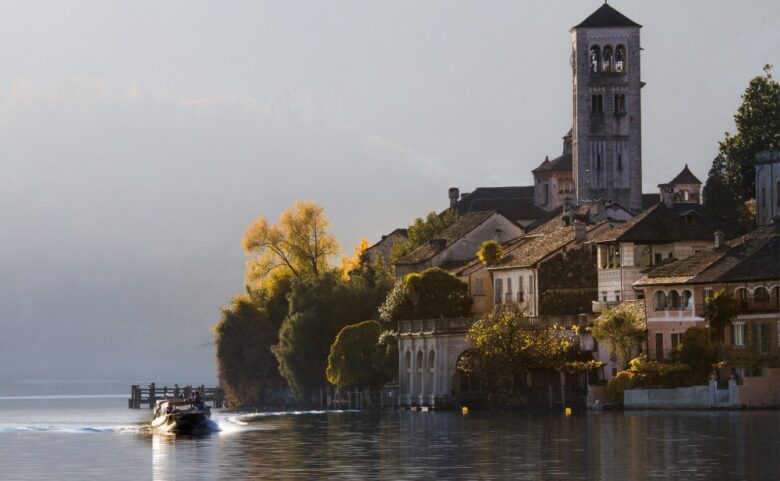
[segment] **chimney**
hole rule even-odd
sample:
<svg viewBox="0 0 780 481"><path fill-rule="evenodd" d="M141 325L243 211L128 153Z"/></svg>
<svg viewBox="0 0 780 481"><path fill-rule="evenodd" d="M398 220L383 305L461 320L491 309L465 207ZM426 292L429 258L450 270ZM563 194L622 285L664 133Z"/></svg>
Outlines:
<svg viewBox="0 0 780 481"><path fill-rule="evenodd" d="M718 230L714 233L715 244L715 248L721 248L723 245L725 236L723 232L724 231Z"/></svg>
<svg viewBox="0 0 780 481"><path fill-rule="evenodd" d="M456 187L452 187L448 189L448 194L450 202L450 207L453 208L457 204L459 197L459 189Z"/></svg>
<svg viewBox="0 0 780 481"><path fill-rule="evenodd" d="M586 224L583 222L574 222L575 232L575 240L581 242L585 241L587 237L586 232Z"/></svg>

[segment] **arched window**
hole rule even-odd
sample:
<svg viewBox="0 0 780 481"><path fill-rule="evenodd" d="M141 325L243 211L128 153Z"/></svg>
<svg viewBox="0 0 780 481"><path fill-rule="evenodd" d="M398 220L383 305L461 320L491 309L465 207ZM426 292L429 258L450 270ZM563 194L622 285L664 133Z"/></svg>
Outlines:
<svg viewBox="0 0 780 481"><path fill-rule="evenodd" d="M666 293L663 291L656 291L654 295L654 309L657 311L666 310L668 307L668 303Z"/></svg>
<svg viewBox="0 0 780 481"><path fill-rule="evenodd" d="M682 309L687 311L689 310L693 310L693 296L691 290L684 290L681 297Z"/></svg>
<svg viewBox="0 0 780 481"><path fill-rule="evenodd" d="M428 373L427 390L430 395L434 395L435 393L434 383L435 373L435 354L432 349L429 353L427 365Z"/></svg>
<svg viewBox="0 0 780 481"><path fill-rule="evenodd" d="M608 45L603 48L603 72L612 72L613 68L613 53L612 46Z"/></svg>
<svg viewBox="0 0 780 481"><path fill-rule="evenodd" d="M669 309L674 310L679 310L681 307L681 300L680 295L677 291L673 290L669 292L668 302L669 304Z"/></svg>
<svg viewBox="0 0 780 481"><path fill-rule="evenodd" d="M741 309L746 309L748 304L748 296L747 289L743 288L737 288L734 292L734 297Z"/></svg>
<svg viewBox="0 0 780 481"><path fill-rule="evenodd" d="M407 350L405 354L404 363L405 375L403 381L404 384L403 389L405 394L411 394L412 380L412 373L411 364L412 360L411 356L411 352Z"/></svg>
<svg viewBox="0 0 780 481"><path fill-rule="evenodd" d="M772 289L771 294L771 302L773 307L777 309L780 308L780 286L776 286Z"/></svg>
<svg viewBox="0 0 780 481"><path fill-rule="evenodd" d="M593 45L590 49L590 70L595 73L600 71L601 63L601 51L599 45Z"/></svg>
<svg viewBox="0 0 780 481"><path fill-rule="evenodd" d="M621 73L625 72L626 60L626 51L624 45L617 45L615 49L615 72Z"/></svg>
<svg viewBox="0 0 780 481"><path fill-rule="evenodd" d="M601 95L592 95L592 113L603 113L603 96Z"/></svg>
<svg viewBox="0 0 780 481"><path fill-rule="evenodd" d="M753 300L757 303L769 303L769 291L763 287L759 287L754 290L753 295Z"/></svg>
<svg viewBox="0 0 780 481"><path fill-rule="evenodd" d="M423 367L424 360L423 351L418 351L416 360L417 362L416 367L417 373L417 377L416 394L422 394L424 389L423 382L423 375L424 365Z"/></svg>

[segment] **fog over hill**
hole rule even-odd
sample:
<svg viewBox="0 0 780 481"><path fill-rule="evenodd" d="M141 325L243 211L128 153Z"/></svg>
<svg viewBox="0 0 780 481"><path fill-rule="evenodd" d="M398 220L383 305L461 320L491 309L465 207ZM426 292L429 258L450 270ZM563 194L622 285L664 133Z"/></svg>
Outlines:
<svg viewBox="0 0 780 481"><path fill-rule="evenodd" d="M420 1L373 2L91 2L0 1L0 271L0 382L17 379L102 379L139 380L215 377L210 328L229 297L243 289L244 258L239 244L242 231L260 214L273 218L299 198L322 202L345 252L365 236L372 240L420 215L447 206L447 187L531 184L530 171L546 157L560 154L562 136L571 126L570 28L598 7L600 1L515 2ZM645 191L672 177L686 162L703 181L724 130L733 130L732 116L749 81L767 62L780 66L779 5L775 2L687 1L609 2L643 26L643 146Z"/></svg>

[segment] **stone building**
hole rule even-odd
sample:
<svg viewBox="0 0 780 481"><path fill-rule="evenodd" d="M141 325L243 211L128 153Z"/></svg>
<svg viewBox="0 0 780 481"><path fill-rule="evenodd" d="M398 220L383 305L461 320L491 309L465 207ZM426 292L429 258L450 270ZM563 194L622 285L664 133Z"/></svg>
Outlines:
<svg viewBox="0 0 780 481"><path fill-rule="evenodd" d="M561 206L567 201L572 202L575 196L574 183L572 172L572 143L570 130L563 138L563 153L552 161L546 158L542 164L532 171L534 178L534 204L543 209L549 211Z"/></svg>
<svg viewBox="0 0 780 481"><path fill-rule="evenodd" d="M755 162L756 176L756 205L757 211L756 220L759 225L765 225L780 217L780 151L771 151L757 154Z"/></svg>
<svg viewBox="0 0 780 481"><path fill-rule="evenodd" d="M702 199L701 195L702 187L702 182L691 172L686 164L682 171L673 179L668 183L658 185L662 202L668 205L672 203L701 203Z"/></svg>
<svg viewBox="0 0 780 481"><path fill-rule="evenodd" d="M571 29L573 81L574 116L572 141L573 171L577 202L603 198L612 200L635 212L642 210L641 108L641 90L643 83L640 78L640 26L605 3L585 20Z"/></svg>
<svg viewBox="0 0 780 481"><path fill-rule="evenodd" d="M391 254L393 245L397 242L408 240L408 233L406 228L397 228L388 234L382 236L380 240L366 249L365 253L368 255L372 262L376 262L381 257L386 262L391 262Z"/></svg>

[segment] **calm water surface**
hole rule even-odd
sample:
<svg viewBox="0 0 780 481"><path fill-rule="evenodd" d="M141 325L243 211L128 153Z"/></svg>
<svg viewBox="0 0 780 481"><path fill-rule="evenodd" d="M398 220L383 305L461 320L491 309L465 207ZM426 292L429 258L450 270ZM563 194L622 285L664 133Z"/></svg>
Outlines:
<svg viewBox="0 0 780 481"><path fill-rule="evenodd" d="M96 396L72 397L65 395L9 395L0 390L0 479L7 480L123 480L360 479L574 479L635 480L704 479L709 480L780 479L780 412L655 412L593 413L573 416L484 413L421 413L390 411L379 413L341 412L261 413L213 413L221 431L198 437L151 434L146 428L150 412L126 409L126 395L95 392Z"/></svg>

